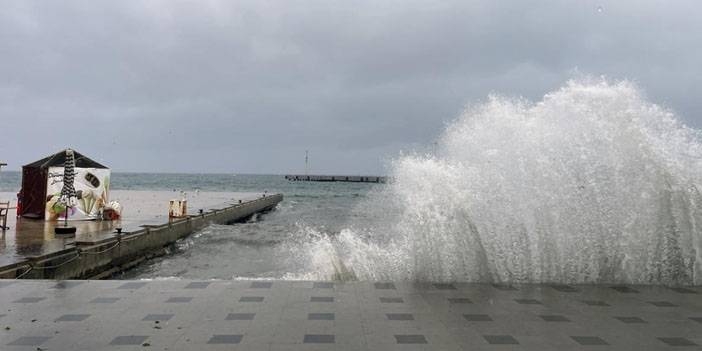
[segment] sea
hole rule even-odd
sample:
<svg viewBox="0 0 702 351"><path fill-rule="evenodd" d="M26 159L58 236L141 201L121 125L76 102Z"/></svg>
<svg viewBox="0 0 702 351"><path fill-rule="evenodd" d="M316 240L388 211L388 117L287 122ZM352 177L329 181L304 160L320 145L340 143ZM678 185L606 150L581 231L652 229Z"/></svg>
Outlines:
<svg viewBox="0 0 702 351"><path fill-rule="evenodd" d="M163 279L343 279L439 282L457 282L690 285L702 284L702 131L687 126L671 109L651 101L636 83L587 77L569 81L537 101L494 95L470 106L444 129L430 152L409 150L391 158L387 184L289 182L279 175L244 175L114 174L114 189L153 190L263 191L284 193L285 200L273 211L236 225L212 225L179 242L167 256L153 260L123 275L128 278ZM2 172L0 188L18 189L19 174Z"/></svg>

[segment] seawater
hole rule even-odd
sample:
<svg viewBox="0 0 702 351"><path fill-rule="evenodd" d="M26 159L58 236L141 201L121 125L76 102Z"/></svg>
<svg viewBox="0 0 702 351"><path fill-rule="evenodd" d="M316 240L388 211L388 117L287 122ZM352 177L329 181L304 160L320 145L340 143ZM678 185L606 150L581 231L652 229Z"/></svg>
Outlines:
<svg viewBox="0 0 702 351"><path fill-rule="evenodd" d="M616 283L686 285L702 285L702 197L699 190L702 179L702 137L698 131L685 126L674 113L647 100L639 88L629 82L590 78L570 81L537 102L495 95L470 106L444 130L435 153L408 152L397 156L391 165L393 182L386 185L343 183L287 182L282 176L224 175L114 174L112 188L143 190L269 191L285 193L285 199L276 210L236 225L212 225L179 242L170 255L155 259L123 275L127 278L260 279L336 279L534 283ZM13 174L0 173L0 187L6 187Z"/></svg>

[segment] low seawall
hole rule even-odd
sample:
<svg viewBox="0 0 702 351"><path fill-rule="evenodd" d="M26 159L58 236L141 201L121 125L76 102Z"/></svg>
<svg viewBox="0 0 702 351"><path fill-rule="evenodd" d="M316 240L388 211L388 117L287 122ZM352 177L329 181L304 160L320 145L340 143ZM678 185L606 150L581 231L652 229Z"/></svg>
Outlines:
<svg viewBox="0 0 702 351"><path fill-rule="evenodd" d="M334 175L285 175L285 179L291 181L304 181L327 182L352 182L375 183L387 183L388 178L383 176L356 176Z"/></svg>
<svg viewBox="0 0 702 351"><path fill-rule="evenodd" d="M112 274L131 267L148 258L164 254L164 248L200 229L211 223L227 224L242 220L256 213L268 211L274 208L283 198L283 194L275 194L219 209L210 210L201 214L171 220L167 223L156 225L144 225L142 229L107 238L99 242L76 242L74 246L41 256L35 257L0 268L0 278L55 279L74 279L89 278L96 279L108 277Z"/></svg>

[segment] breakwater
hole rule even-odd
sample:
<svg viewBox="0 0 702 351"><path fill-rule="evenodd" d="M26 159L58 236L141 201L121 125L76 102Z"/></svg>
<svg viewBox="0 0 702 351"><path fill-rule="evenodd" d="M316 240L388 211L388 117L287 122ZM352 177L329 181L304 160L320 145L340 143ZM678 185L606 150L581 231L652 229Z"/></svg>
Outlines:
<svg viewBox="0 0 702 351"><path fill-rule="evenodd" d="M59 279L104 278L118 272L132 267L148 258L165 254L168 246L211 223L228 224L245 219L256 213L272 210L284 197L280 194L274 194L225 206L220 209L210 209L199 214L176 219L171 219L164 223L146 224L135 230L113 234L109 236L86 240L77 239L71 246L8 264L0 267L0 278Z"/></svg>
<svg viewBox="0 0 702 351"><path fill-rule="evenodd" d="M387 183L389 177L381 176L357 176L335 175L285 175L285 179L291 181L304 181L327 182L352 182L375 183Z"/></svg>

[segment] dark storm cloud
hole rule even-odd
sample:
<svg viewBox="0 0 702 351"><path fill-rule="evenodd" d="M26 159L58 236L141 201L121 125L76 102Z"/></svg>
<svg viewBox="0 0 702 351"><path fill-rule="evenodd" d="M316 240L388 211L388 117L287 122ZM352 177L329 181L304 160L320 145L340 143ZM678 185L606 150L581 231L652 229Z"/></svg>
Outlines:
<svg viewBox="0 0 702 351"><path fill-rule="evenodd" d="M698 90L702 83L700 6L695 2L601 1L586 0L535 2L459 1L455 2L367 1L340 2L318 1L174 1L67 2L5 1L0 12L0 113L2 133L0 157L14 168L69 145L120 170L289 173L303 169L304 150L310 149L313 171L342 173L380 173L384 162L402 150L424 150L466 103L483 99L491 91L537 99L577 73L632 79L642 86L652 100L675 110L690 126L702 127L702 104Z"/></svg>

